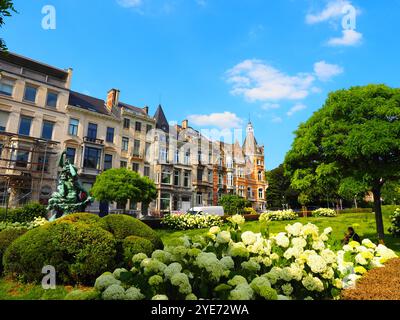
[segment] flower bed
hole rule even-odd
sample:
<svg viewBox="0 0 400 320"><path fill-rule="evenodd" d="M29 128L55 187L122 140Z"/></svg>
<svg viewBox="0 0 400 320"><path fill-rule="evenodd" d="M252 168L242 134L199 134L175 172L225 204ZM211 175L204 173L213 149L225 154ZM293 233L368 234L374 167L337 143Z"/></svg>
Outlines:
<svg viewBox="0 0 400 320"><path fill-rule="evenodd" d="M209 228L215 226L222 226L223 222L222 218L218 216L206 215L203 216L199 215L182 214L182 215L175 214L173 215L168 215L163 218L161 224L169 229L174 230L181 230L198 229Z"/></svg>
<svg viewBox="0 0 400 320"><path fill-rule="evenodd" d="M400 208L397 208L394 213L390 216L391 226L389 229L389 233L390 232L396 237L400 236Z"/></svg>
<svg viewBox="0 0 400 320"><path fill-rule="evenodd" d="M262 220L279 221L285 221L294 220L298 219L298 215L292 210L282 210L278 211L268 211L264 213L262 213L260 217Z"/></svg>
<svg viewBox="0 0 400 320"><path fill-rule="evenodd" d="M104 274L96 280L95 287L104 300L139 300L143 299L164 300L168 299L177 300L214 299L246 300L259 299L273 300L280 299L338 299L342 289L352 286L365 270L381 266L389 259L396 257L393 251L381 245L377 246L367 239L361 244L352 242L337 253L329 247L329 236L333 229L327 228L322 232L313 224L304 225L297 223L287 226L285 232L267 237L251 232L241 232L240 226L245 222L242 216L233 216L229 221L230 227L228 231L223 231L218 227L212 227L206 237L189 238L185 237L181 239L182 245L167 247L163 250L154 251L150 257L142 253L134 255L132 259L133 267L130 271L118 269L111 273Z"/></svg>
<svg viewBox="0 0 400 320"><path fill-rule="evenodd" d="M337 216L337 212L335 210L331 209L324 208L320 208L320 209L315 210L312 212L312 216L315 217L335 217Z"/></svg>

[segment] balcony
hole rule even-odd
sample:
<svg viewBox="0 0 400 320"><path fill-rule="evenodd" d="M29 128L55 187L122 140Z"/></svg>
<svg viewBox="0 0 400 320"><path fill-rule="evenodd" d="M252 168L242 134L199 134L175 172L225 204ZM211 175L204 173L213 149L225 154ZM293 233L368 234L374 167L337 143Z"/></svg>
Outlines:
<svg viewBox="0 0 400 320"><path fill-rule="evenodd" d="M91 137L85 136L83 139L84 143L90 143L92 144L99 145L103 146L104 144L104 140Z"/></svg>

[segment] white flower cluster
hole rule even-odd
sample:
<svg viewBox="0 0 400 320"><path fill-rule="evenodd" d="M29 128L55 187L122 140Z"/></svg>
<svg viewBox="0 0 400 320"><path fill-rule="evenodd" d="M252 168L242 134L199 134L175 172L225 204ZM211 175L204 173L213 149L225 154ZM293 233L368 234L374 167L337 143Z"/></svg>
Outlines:
<svg viewBox="0 0 400 320"><path fill-rule="evenodd" d="M335 210L326 208L320 208L318 209L313 211L312 214L313 217L335 217L337 216L337 212Z"/></svg>
<svg viewBox="0 0 400 320"><path fill-rule="evenodd" d="M400 208L397 208L392 215L390 215L391 226L389 229L389 233L390 231L393 235L394 236L399 236L400 234Z"/></svg>
<svg viewBox="0 0 400 320"><path fill-rule="evenodd" d="M209 228L215 226L222 226L223 222L221 217L217 216L209 215L194 215L186 214L182 215L175 214L171 215L167 215L163 218L162 223L163 225L172 230L183 230L198 229Z"/></svg>
<svg viewBox="0 0 400 320"><path fill-rule="evenodd" d="M351 242L338 252L333 251L329 244L329 238L333 228L327 228L321 232L316 225L296 223L286 227L284 232L266 237L259 233L254 233L250 231L242 232L238 229L223 231L218 227L212 227L206 237L199 239L183 238L180 245L167 247L163 250L156 250L150 258L141 252L132 257L132 270L117 269L114 274L108 273L97 279L95 288L101 292L103 299L142 299L165 300L227 299L238 300L265 299L269 300L308 299L333 299L339 296L342 289L350 286L369 269L382 266L388 260L397 256L394 252L382 245L377 245L366 239L362 244ZM242 223L240 217L235 217L235 224ZM130 279L126 284L122 279Z"/></svg>
<svg viewBox="0 0 400 320"><path fill-rule="evenodd" d="M277 211L267 211L261 214L260 217L260 221L281 221L294 220L298 219L298 215L292 210L281 210Z"/></svg>

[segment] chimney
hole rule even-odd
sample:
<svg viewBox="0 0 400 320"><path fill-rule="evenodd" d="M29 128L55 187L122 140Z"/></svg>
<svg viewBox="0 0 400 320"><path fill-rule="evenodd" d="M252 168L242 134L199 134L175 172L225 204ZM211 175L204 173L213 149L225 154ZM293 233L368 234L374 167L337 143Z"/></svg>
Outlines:
<svg viewBox="0 0 400 320"><path fill-rule="evenodd" d="M149 113L149 107L147 106L146 105L143 109L148 116Z"/></svg>
<svg viewBox="0 0 400 320"><path fill-rule="evenodd" d="M119 97L120 91L116 89L112 89L108 92L107 96L107 100L106 103L107 109L111 112L113 108L118 106L119 101Z"/></svg>
<svg viewBox="0 0 400 320"><path fill-rule="evenodd" d="M73 75L73 69L71 68L70 67L67 71L68 74L66 82L66 88L69 89L71 88L72 77Z"/></svg>
<svg viewBox="0 0 400 320"><path fill-rule="evenodd" d="M183 122L182 120L182 129L188 129L189 125L189 121L188 120L184 120Z"/></svg>

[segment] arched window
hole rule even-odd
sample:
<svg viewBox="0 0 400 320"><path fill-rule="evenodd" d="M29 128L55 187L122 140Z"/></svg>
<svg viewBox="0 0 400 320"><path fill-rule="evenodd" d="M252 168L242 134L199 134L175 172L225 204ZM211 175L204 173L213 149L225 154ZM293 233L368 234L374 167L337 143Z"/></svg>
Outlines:
<svg viewBox="0 0 400 320"><path fill-rule="evenodd" d="M259 199L264 199L264 192L262 188L260 188L258 194Z"/></svg>
<svg viewBox="0 0 400 320"><path fill-rule="evenodd" d="M263 180L263 175L262 171L259 171L258 174L258 180L261 181Z"/></svg>

